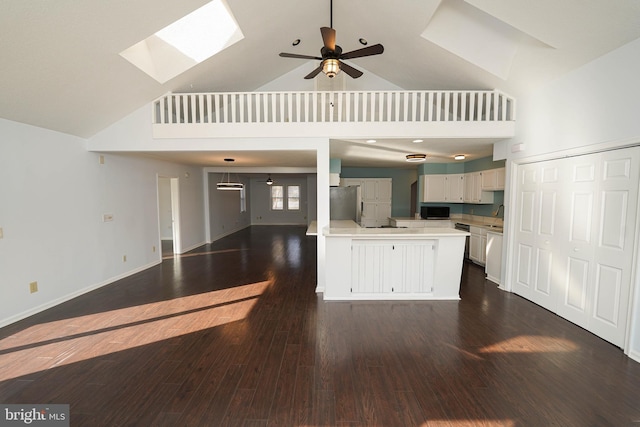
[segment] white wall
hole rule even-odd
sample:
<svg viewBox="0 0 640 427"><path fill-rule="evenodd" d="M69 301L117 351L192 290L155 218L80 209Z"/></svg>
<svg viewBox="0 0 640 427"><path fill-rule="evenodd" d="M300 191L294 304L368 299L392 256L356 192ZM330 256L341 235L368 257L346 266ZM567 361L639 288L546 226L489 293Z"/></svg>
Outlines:
<svg viewBox="0 0 640 427"><path fill-rule="evenodd" d="M264 178L257 178L251 179L251 204L252 208L251 223L257 225L308 225L308 217L307 206L308 208L307 180L306 176L299 176L287 177L283 175L278 175L274 180L274 185L279 185L284 186L285 196L286 197L287 186L296 185L300 186L300 210L294 211L285 209L281 211L273 211L271 208L271 187L264 183Z"/></svg>
<svg viewBox="0 0 640 427"><path fill-rule="evenodd" d="M245 186L246 208L246 212L241 212L240 207L240 191L225 191L217 190L216 184L222 181L222 173L212 173L207 173L208 177L209 217L210 241L214 241L239 230L248 227L251 223L251 205L250 200L252 191L249 184L249 179L244 177L234 177L232 181L237 182L242 182Z"/></svg>
<svg viewBox="0 0 640 427"><path fill-rule="evenodd" d="M572 72L527 96L518 99L518 106L516 132L517 137L507 143L509 147L514 144L524 143L525 151L512 154L510 149L504 151L513 159L521 158L607 142L624 140L640 136L640 122L638 114L640 103L640 38Z"/></svg>
<svg viewBox="0 0 640 427"><path fill-rule="evenodd" d="M506 156L509 176L511 162L557 155L568 151L579 152L604 147L621 146L627 144L640 144L640 55L640 38L568 74L531 94L518 100L517 138L499 144L493 151ZM632 358L640 362L640 281L635 277L634 316L630 326L631 334L630 345L626 350ZM509 230L509 217L512 196L508 190L505 194L506 218L506 229ZM513 153L511 149L516 144L524 144L524 150ZM640 256L636 261L636 276L640 274ZM636 241L640 231L636 229Z"/></svg>
<svg viewBox="0 0 640 427"><path fill-rule="evenodd" d="M0 327L95 288L160 262L157 186L157 175L178 177L180 181L181 222L183 246L196 247L204 242L204 228L203 187L200 169L137 157L130 157L113 154L104 154L104 164L99 163L100 154L88 152L84 139L0 119L0 224L5 236L0 241ZM37 280L39 292L29 294L29 283ZM113 222L103 222L103 214L113 214Z"/></svg>

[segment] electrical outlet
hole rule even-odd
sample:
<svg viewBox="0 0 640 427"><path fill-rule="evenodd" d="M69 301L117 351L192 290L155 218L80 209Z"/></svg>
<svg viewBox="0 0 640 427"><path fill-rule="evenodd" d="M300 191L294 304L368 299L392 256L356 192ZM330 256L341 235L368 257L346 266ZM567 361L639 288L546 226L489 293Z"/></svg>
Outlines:
<svg viewBox="0 0 640 427"><path fill-rule="evenodd" d="M125 255L123 255L123 262L127 262L127 256Z"/></svg>
<svg viewBox="0 0 640 427"><path fill-rule="evenodd" d="M29 284L30 293L33 293L38 292L38 285L37 281L34 281Z"/></svg>
<svg viewBox="0 0 640 427"><path fill-rule="evenodd" d="M109 222L113 221L114 217L113 214L110 214L107 213L103 214L103 222Z"/></svg>

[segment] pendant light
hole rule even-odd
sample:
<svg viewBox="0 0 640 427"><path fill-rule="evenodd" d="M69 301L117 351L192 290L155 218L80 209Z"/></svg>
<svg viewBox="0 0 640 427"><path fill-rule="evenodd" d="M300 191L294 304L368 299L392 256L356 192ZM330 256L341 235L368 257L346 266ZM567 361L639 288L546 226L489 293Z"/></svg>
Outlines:
<svg viewBox="0 0 640 427"><path fill-rule="evenodd" d="M217 183L217 190L234 190L239 191L243 189L244 185L239 182L232 182L230 176L230 172L223 172L222 176L221 181ZM236 160L229 158L225 158L224 161L230 163L234 162ZM226 175L226 182L225 179L225 173Z"/></svg>

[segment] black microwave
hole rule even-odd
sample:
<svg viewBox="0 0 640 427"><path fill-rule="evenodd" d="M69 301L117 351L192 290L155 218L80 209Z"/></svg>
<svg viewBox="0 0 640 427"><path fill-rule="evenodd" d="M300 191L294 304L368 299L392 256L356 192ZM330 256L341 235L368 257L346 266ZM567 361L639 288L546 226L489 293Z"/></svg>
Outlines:
<svg viewBox="0 0 640 427"><path fill-rule="evenodd" d="M421 214L421 218L426 219L450 219L450 208L445 206L422 206L420 214Z"/></svg>

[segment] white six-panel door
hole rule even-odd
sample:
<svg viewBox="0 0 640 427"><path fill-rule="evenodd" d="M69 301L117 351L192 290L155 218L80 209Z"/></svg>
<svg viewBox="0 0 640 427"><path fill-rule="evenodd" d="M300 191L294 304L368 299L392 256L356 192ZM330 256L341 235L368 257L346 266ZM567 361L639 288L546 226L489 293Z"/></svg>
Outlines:
<svg viewBox="0 0 640 427"><path fill-rule="evenodd" d="M632 270L640 162L640 147L625 149L523 165L518 168L516 195L515 245L513 280L513 291L521 295L619 346L624 344Z"/></svg>

